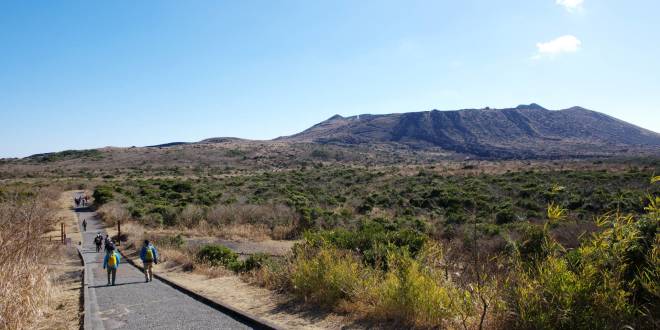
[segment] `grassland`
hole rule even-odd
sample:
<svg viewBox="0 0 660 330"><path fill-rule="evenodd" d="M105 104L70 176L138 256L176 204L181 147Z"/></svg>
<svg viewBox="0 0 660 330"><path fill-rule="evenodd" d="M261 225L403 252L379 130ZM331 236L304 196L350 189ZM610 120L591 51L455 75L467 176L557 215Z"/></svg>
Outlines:
<svg viewBox="0 0 660 330"><path fill-rule="evenodd" d="M659 168L647 163L623 166L591 162L591 167L577 169L545 168L513 171L484 171L463 165L464 171L451 172L437 166L383 166L376 169L341 165L320 165L302 169L215 176L127 179L107 178L96 187L96 197L110 222L121 218L134 220L147 228L167 228L178 235L153 236L161 244L175 247L187 254L185 264L224 268L240 273L249 273L256 283L337 313L348 313L362 322L420 328L433 327L543 328L557 325L580 328L599 323L602 327L631 325L642 327L653 325L658 296L653 292L657 223L651 200L660 193L658 185L649 182ZM245 229L242 239L296 239L300 242L285 259L256 255L242 260L232 251L220 245L191 246L185 238L203 233L229 238L237 226ZM611 226L624 229L629 238L614 250L593 242L607 241ZM564 300L566 314L548 313L556 306L546 300ZM637 260L630 260L621 249L638 249ZM608 264L619 257L622 269L610 269ZM602 295L616 295L611 301L600 301ZM605 283L595 273L611 276ZM614 313L618 319L607 318Z"/></svg>
<svg viewBox="0 0 660 330"><path fill-rule="evenodd" d="M658 326L658 212L660 184L650 182L660 171L660 161L653 159L615 159L485 162L401 158L405 160L356 153L335 158L341 148L300 145L292 151L273 145L260 148L223 144L210 147L200 157L216 151L221 162L196 163L184 155L188 149L155 149L163 163L138 164L134 162L153 150L123 150L121 159L116 151L104 151L103 157L58 160L54 162L10 161L0 166L5 190L27 185L34 187L48 185L93 189L96 208L110 226L119 220L140 230L130 230L120 239L152 238L181 269L212 277L223 272L236 272L247 281L284 294L306 306L344 315L356 326L435 328L619 328L624 326L650 328ZM296 241L294 248L284 256L253 253L244 254L217 243L237 239L251 242Z"/></svg>

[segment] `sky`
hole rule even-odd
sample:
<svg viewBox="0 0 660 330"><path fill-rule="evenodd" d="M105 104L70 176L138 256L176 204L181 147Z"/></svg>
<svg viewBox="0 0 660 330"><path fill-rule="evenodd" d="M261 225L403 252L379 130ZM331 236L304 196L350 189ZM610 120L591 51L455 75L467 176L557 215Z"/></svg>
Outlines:
<svg viewBox="0 0 660 330"><path fill-rule="evenodd" d="M535 102L551 110L579 105L660 133L660 0L494 0L376 1L363 0L127 1L94 1L0 0L0 157L21 157L37 153L108 146L141 146L177 141L198 141L209 137L230 136L254 139L268 139L299 132L335 114L349 115L491 107L502 108Z"/></svg>

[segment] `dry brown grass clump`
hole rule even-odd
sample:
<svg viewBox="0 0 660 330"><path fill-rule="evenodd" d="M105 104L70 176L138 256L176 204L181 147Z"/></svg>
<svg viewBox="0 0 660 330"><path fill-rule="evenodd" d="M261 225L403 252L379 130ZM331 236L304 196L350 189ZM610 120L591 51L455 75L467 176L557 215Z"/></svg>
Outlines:
<svg viewBox="0 0 660 330"><path fill-rule="evenodd" d="M52 250L41 237L46 232L50 230L54 222L54 213L47 201L55 199L49 197L49 192L43 192L39 194L13 193L6 193L4 197L0 195L0 260L2 260L2 271L0 271L0 329L23 329L30 328L45 312L51 293L51 287L49 283L46 263L48 258L52 256Z"/></svg>
<svg viewBox="0 0 660 330"><path fill-rule="evenodd" d="M206 220L199 224L206 226L205 231L213 231L216 235L230 239L243 238L257 240L262 240L270 238L275 239L282 239L289 238L296 227L293 220L298 217L294 210L285 205L277 204L255 205L247 204L225 205L219 204L212 207L206 216Z"/></svg>
<svg viewBox="0 0 660 330"><path fill-rule="evenodd" d="M124 221L130 218L130 214L123 205L115 201L110 202L102 205L96 212L107 225L111 226L115 225L119 221Z"/></svg>

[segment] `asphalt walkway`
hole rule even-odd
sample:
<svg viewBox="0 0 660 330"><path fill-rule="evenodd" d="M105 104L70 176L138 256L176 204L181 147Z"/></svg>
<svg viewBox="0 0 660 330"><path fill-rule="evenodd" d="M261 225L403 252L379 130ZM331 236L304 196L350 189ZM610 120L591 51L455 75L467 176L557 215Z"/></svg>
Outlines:
<svg viewBox="0 0 660 330"><path fill-rule="evenodd" d="M215 309L200 302L156 279L146 284L144 275L140 270L124 261L119 265L115 286L107 286L107 272L102 268L104 252L97 253L93 241L96 234L100 232L106 234L101 221L97 217L95 213L85 209L81 208L76 210L80 225L85 218L87 222L87 231L82 233L82 253L85 263L85 276L87 277L89 302L89 324L85 324L85 329L250 329L252 328L231 317Z"/></svg>

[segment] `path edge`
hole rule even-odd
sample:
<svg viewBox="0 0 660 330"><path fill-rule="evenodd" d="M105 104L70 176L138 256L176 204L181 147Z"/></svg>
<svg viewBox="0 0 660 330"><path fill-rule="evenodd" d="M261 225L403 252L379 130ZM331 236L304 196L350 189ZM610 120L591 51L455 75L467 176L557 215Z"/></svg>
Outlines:
<svg viewBox="0 0 660 330"><path fill-rule="evenodd" d="M187 295L196 300L232 317L257 329L270 330L285 330L286 328L281 327L261 318L241 310L235 308L219 301L210 298L195 292L176 283L158 274L153 274L154 277L166 284ZM128 263L144 272L144 268L128 257L119 249L120 254Z"/></svg>
<svg viewBox="0 0 660 330"><path fill-rule="evenodd" d="M88 277L86 273L86 266L85 261L82 254L81 247L78 245L77 250L80 258L83 265L82 277L83 295L83 316L82 320L83 320L81 329L87 330L91 330L91 303L89 299L89 281Z"/></svg>

